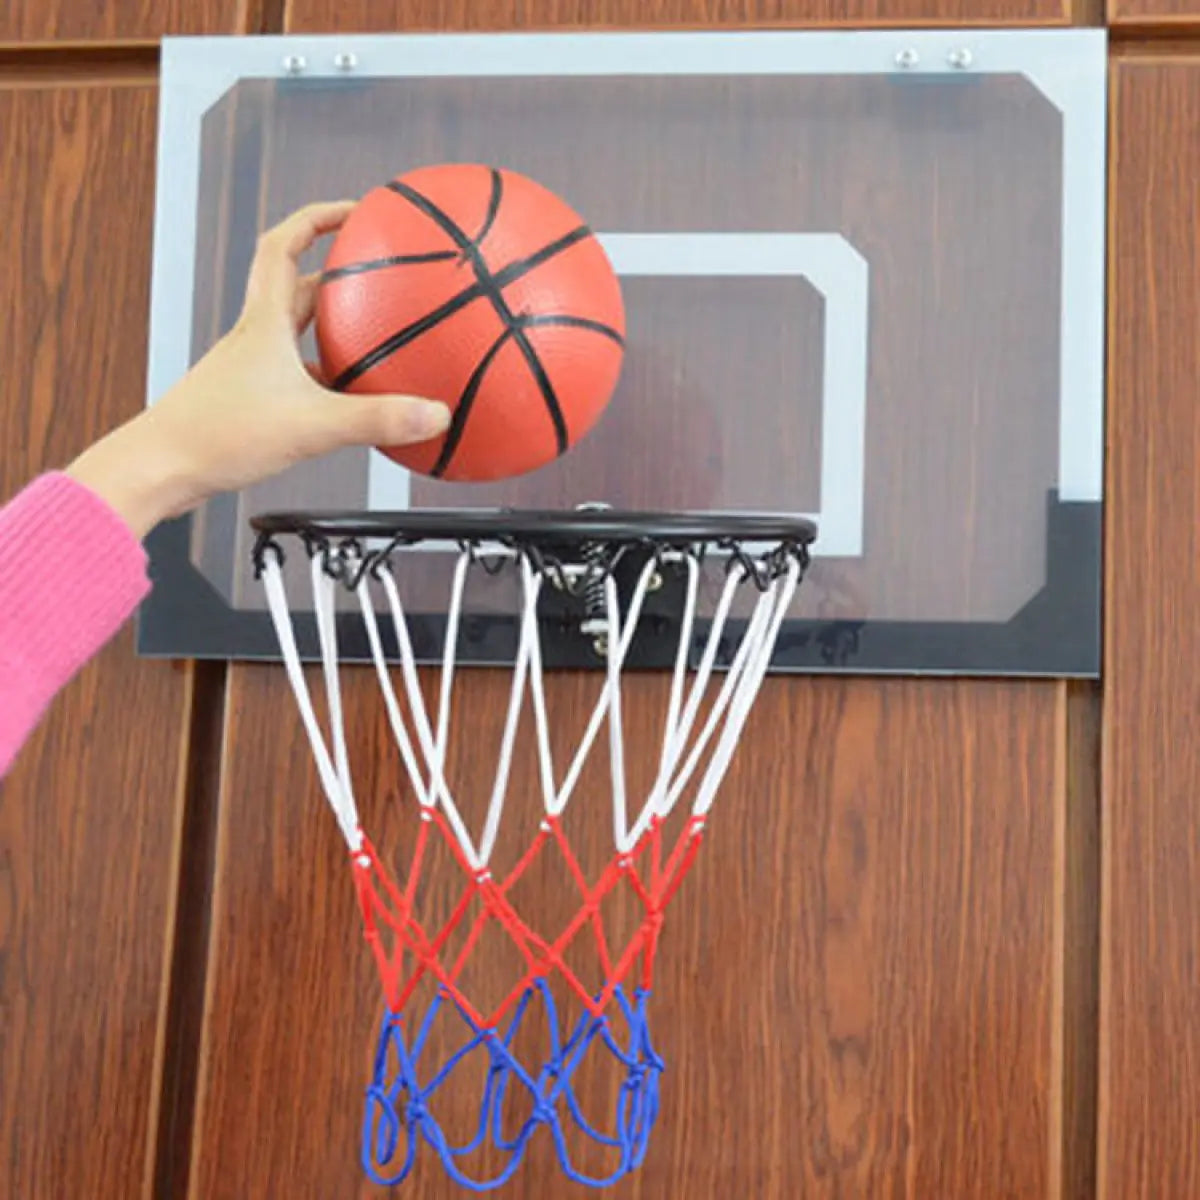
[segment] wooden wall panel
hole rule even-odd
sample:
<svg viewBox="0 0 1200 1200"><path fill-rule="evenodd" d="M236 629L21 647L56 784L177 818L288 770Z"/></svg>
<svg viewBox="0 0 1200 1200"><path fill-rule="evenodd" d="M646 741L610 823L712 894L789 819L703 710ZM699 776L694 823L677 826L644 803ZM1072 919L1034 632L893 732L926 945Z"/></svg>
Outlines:
<svg viewBox="0 0 1200 1200"><path fill-rule="evenodd" d="M264 0L89 0L7 0L0 10L0 44L148 41L169 35L227 34L257 29Z"/></svg>
<svg viewBox="0 0 1200 1200"><path fill-rule="evenodd" d="M877 27L918 25L1069 24L1072 0L652 0L486 0L286 0L285 29L296 32L538 29L558 27L707 27L854 26Z"/></svg>
<svg viewBox="0 0 1200 1200"><path fill-rule="evenodd" d="M1107 0L1108 21L1115 26L1127 25L1179 27L1185 25L1200 26L1200 0Z"/></svg>
<svg viewBox="0 0 1200 1200"><path fill-rule="evenodd" d="M11 1197L135 1196L143 1176L155 1087L156 1053L174 869L189 674L179 666L136 661L128 629L62 695L0 789L0 1146L0 1194ZM142 404L153 187L155 96L152 85L6 89L0 79L0 263L0 363L0 494L7 498L39 471L60 465ZM55 553L54 547L29 547L29 554Z"/></svg>
<svg viewBox="0 0 1200 1200"><path fill-rule="evenodd" d="M1096 1200L1097 1153L1096 1138L1097 1115L1100 912L1100 809L1102 688L1099 682L1078 680L1067 683L1067 776L1061 956L1062 984L1061 1028L1062 1090L1061 1112L1062 1126L1061 1200Z"/></svg>
<svg viewBox="0 0 1200 1200"><path fill-rule="evenodd" d="M1100 1160L1101 1194L1106 1200L1153 1200L1200 1195L1200 940L1199 739L1200 686L1200 490L1197 485L1200 420L1196 386L1200 375L1200 210L1194 169L1200 155L1200 53L1189 58L1118 59L1113 80L1110 417L1103 807L1104 867Z"/></svg>
<svg viewBox="0 0 1200 1200"><path fill-rule="evenodd" d="M669 914L656 998L656 1033L669 1065L659 1126L644 1171L609 1193L616 1198L755 1196L756 1200L860 1196L994 1198L1056 1195L1059 977L1053 964L1060 917L1066 691L1057 683L779 679L769 680L717 809L700 859ZM358 1126L380 1002L373 967L361 934L344 847L318 788L281 668L238 665L231 675L199 1105L190 1195L195 1200L382 1195L359 1181ZM365 820L389 846L405 839L394 796L400 772L370 669L347 672L347 716ZM493 766L506 681L499 672L465 675L457 715L464 733L448 770L461 795L481 797ZM655 751L657 721L666 706L662 676L632 678L626 696L631 772L644 776ZM550 680L550 711L565 746L583 719L594 678L559 674ZM505 1196L589 1195L563 1181L549 1154L533 1154ZM591 862L612 837L600 791L580 794L573 833ZM522 767L504 825L528 833L537 816L535 775ZM566 879L539 875L521 899L533 912L560 910ZM408 1187L424 1198L458 1196L436 1163L425 1162Z"/></svg>

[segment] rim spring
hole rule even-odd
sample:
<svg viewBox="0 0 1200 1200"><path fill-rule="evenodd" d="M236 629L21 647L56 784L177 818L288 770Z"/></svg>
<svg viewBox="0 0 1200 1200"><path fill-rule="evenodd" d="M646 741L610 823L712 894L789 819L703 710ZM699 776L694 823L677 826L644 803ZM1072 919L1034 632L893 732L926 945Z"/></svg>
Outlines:
<svg viewBox="0 0 1200 1200"><path fill-rule="evenodd" d="M604 542L588 542L581 545L581 555L585 571L583 579L583 600L584 614L579 628L583 635L592 639L593 648L599 657L607 657L609 645L609 632L605 583L609 570L609 554ZM612 507L605 503L596 502L577 505L577 511L605 511Z"/></svg>

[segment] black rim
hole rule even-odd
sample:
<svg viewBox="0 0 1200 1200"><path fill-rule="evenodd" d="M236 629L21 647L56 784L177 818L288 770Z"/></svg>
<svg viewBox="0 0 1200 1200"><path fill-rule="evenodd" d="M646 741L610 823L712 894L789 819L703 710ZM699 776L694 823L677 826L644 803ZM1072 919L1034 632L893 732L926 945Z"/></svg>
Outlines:
<svg viewBox="0 0 1200 1200"><path fill-rule="evenodd" d="M411 511L296 511L265 513L251 519L252 528L262 536L295 535L329 539L350 538L385 538L393 540L495 541L521 545L585 543L674 545L704 542L769 542L808 546L817 539L816 523L791 514L735 512L655 512L591 509L561 511L493 509L424 509Z"/></svg>

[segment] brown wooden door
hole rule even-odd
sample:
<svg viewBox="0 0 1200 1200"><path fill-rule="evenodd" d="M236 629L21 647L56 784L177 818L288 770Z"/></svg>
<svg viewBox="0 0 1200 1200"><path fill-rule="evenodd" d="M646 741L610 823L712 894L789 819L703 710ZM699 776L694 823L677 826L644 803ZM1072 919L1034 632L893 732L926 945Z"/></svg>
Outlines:
<svg viewBox="0 0 1200 1200"><path fill-rule="evenodd" d="M1109 21L1113 25L1155 29L1165 32L1174 29L1180 31L1200 27L1200 0L1107 0Z"/></svg>
<svg viewBox="0 0 1200 1200"><path fill-rule="evenodd" d="M431 0L286 0L285 19L288 32L321 32L473 29L488 30L587 27L759 27L979 25L1050 25L1071 23L1071 0L651 0L650 4L634 0Z"/></svg>
<svg viewBox="0 0 1200 1200"><path fill-rule="evenodd" d="M1059 947L1067 765L1065 685L791 679L768 685L728 781L701 858L670 913L656 988L656 1025L668 1063L663 1112L647 1165L614 1196L1053 1196L1061 1076ZM379 1006L372 964L359 939L343 846L322 808L300 733L278 719L290 699L275 667L235 667L230 686L201 1094L190 1196L360 1195L355 1157L363 1082ZM478 747L494 745L504 697L500 679L486 674L464 678L459 713L472 735L450 767L454 783L485 788L492 767ZM357 752L376 747L378 770L364 774L359 790L378 817L395 771L372 675L355 671L346 696ZM642 677L628 689L630 761L653 754L649 728L665 701L661 680ZM575 1195L548 1154L532 1157L507 1195ZM569 676L552 680L551 712L579 712L588 682ZM421 1196L457 1196L435 1162L425 1162L410 1187ZM585 847L607 837L608 811L599 805L586 825ZM544 898L524 893L525 903L559 907L549 881Z"/></svg>
<svg viewBox="0 0 1200 1200"><path fill-rule="evenodd" d="M1113 73L1113 221L1111 301L1107 664L1103 796L1105 865L1100 1128L1100 1173L1102 1198L1200 1195L1200 1140L1196 1137L1200 1082L1190 1065L1200 1048L1197 948L1200 931L1196 829L1198 761L1196 746L1197 683L1196 576L1192 552L1200 510L1196 488L1197 411L1200 221L1194 166L1200 143L1200 54L1174 58L1137 54L1119 58Z"/></svg>
<svg viewBox="0 0 1200 1200"><path fill-rule="evenodd" d="M15 1197L136 1195L149 1166L147 1131L153 1127L163 1047L160 1038L173 919L191 676L189 668L137 661L128 629L62 695L0 788L0 1144L0 1194ZM7 498L39 471L60 467L102 432L137 410L143 399L156 99L152 78L146 72L126 85L85 86L69 77L18 87L0 75L0 207L0 302L6 315L0 334L0 492ZM31 554L56 553L49 545L28 547Z"/></svg>
<svg viewBox="0 0 1200 1200"><path fill-rule="evenodd" d="M0 10L0 47L9 42L32 50L40 46L61 46L74 43L93 43L97 64L107 57L103 50L114 43L153 42L163 36L240 33L258 27L262 17L263 0L106 0L96 3L81 3L77 0L13 0Z"/></svg>

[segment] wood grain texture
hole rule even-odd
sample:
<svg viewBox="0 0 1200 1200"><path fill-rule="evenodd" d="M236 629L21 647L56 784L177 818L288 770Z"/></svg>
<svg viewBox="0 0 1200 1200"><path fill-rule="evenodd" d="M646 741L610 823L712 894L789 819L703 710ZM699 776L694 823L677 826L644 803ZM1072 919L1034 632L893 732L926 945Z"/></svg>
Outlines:
<svg viewBox="0 0 1200 1200"><path fill-rule="evenodd" d="M1145 27L1166 26L1175 31L1182 31L1180 27L1189 26L1200 26L1200 0L1107 0L1107 13L1110 24L1117 26L1130 26Z"/></svg>
<svg viewBox="0 0 1200 1200"><path fill-rule="evenodd" d="M65 690L0 788L0 1146L0 1194L15 1197L88 1196L123 1197L139 1194L151 1116L177 830L181 756L187 717L187 675L167 663L136 662L128 629ZM153 88L92 88L0 90L0 189L5 211L0 227L0 304L6 316L0 331L0 493L7 498L39 470L62 465L107 428L136 412L142 401L153 187L154 93Z"/></svg>
<svg viewBox="0 0 1200 1200"><path fill-rule="evenodd" d="M1052 1173L1055 894L1060 872L1065 690L1059 684L769 680L719 803L700 860L669 914L655 997L655 1032L669 1065L660 1120L644 1170L609 1193L617 1198L753 1196L762 1200L826 1197L1033 1197L1059 1194ZM271 666L236 666L231 677L200 1098L190 1197L207 1200L273 1195L318 1197L382 1194L361 1183L357 1161L360 1108L378 1016L378 984L360 930L344 849L318 790L282 673ZM370 670L347 672L346 705L364 819L388 853L411 837L397 762ZM494 762L506 683L501 673L467 672L456 712L462 732L448 776L475 816ZM631 678L626 695L630 775L645 778L666 700L662 676ZM591 775L567 819L585 862L602 860L611 838L602 771ZM497 851L509 862L538 819L526 719L505 827L517 836ZM549 689L556 739L564 746L577 736L596 678L557 674ZM543 1138L504 1195L574 1197L586 1194L563 1181ZM560 912L570 885L550 868L535 875L519 900L529 912ZM426 1198L458 1196L436 1163L424 1161L408 1188ZM500 987L501 948L483 947L476 986ZM450 1116L461 1122L478 1073L470 1071ZM441 883L429 901L445 910L451 891ZM588 1095L611 1093L593 1080Z"/></svg>
<svg viewBox="0 0 1200 1200"><path fill-rule="evenodd" d="M1200 291L1200 219L1193 168L1200 150L1200 58L1118 60L1113 85L1110 403L1103 807L1104 899L1100 1124L1100 1195L1106 1200L1200 1196L1200 1071L1200 954L1200 848L1196 834L1200 757L1195 724L1200 705L1200 641L1195 616L1200 590L1200 494L1196 486L1200 420L1195 384L1200 375Z"/></svg>
<svg viewBox="0 0 1200 1200"><path fill-rule="evenodd" d="M0 44L136 41L153 40L166 36L249 32L254 27L263 0L108 0L82 3L78 0L9 0L0 11Z"/></svg>
<svg viewBox="0 0 1200 1200"><path fill-rule="evenodd" d="M176 902L170 936L172 945L170 975L160 1024L162 1048L157 1076L155 1127L147 1136L147 1168L144 1193L160 1199L180 1195L185 1186L191 1151L191 1135L204 998L204 978L214 864L227 665L220 662L197 662L189 665L189 699L191 707L184 769L186 778L178 837L181 852L176 873Z"/></svg>
<svg viewBox="0 0 1200 1200"><path fill-rule="evenodd" d="M1060 1007L1062 1100L1059 1109L1062 1125L1061 1133L1060 1194L1063 1200L1093 1200L1096 1195L1100 906L1100 769L1102 702L1100 686L1092 681L1067 682L1066 731L1067 788L1064 829L1061 941L1062 998Z"/></svg>
<svg viewBox="0 0 1200 1200"><path fill-rule="evenodd" d="M656 0L648 4L638 0L383 0L286 0L285 28L292 32L463 30L496 30L568 27L752 27L891 26L922 25L945 26L1007 24L1069 24L1071 0Z"/></svg>

